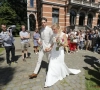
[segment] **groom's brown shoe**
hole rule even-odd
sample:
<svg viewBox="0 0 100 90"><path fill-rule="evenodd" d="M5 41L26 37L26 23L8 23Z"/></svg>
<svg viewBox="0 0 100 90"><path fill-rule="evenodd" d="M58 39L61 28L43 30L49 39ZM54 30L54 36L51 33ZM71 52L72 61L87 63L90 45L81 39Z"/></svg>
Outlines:
<svg viewBox="0 0 100 90"><path fill-rule="evenodd" d="M32 73L34 74L29 75L29 79L32 79L37 77L37 74Z"/></svg>

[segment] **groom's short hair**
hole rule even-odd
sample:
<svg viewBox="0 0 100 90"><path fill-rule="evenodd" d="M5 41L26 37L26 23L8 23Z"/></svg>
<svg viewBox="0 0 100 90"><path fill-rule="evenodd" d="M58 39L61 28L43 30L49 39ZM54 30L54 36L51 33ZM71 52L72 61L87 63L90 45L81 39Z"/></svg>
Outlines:
<svg viewBox="0 0 100 90"><path fill-rule="evenodd" d="M44 17L43 16L41 20L45 20L47 23L47 18Z"/></svg>

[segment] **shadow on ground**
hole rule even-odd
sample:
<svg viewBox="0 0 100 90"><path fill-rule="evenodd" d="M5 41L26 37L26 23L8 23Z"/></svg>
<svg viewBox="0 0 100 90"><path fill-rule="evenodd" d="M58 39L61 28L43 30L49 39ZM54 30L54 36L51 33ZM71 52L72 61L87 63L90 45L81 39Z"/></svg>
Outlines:
<svg viewBox="0 0 100 90"><path fill-rule="evenodd" d="M48 63L46 61L42 61L41 64L39 71L40 73L41 68L44 68L46 71L47 74L48 68Z"/></svg>
<svg viewBox="0 0 100 90"><path fill-rule="evenodd" d="M0 64L4 62L5 61L4 57L0 57Z"/></svg>
<svg viewBox="0 0 100 90"><path fill-rule="evenodd" d="M2 87L10 82L13 78L13 76L15 72L15 68L9 67L3 67L5 68L1 67L0 68L0 90L1 90Z"/></svg>
<svg viewBox="0 0 100 90"><path fill-rule="evenodd" d="M14 59L16 60L14 61L18 61L21 56L22 55L16 55Z"/></svg>
<svg viewBox="0 0 100 90"><path fill-rule="evenodd" d="M0 54L0 64L4 62L5 60L6 59L2 56L5 54L1 53L3 54Z"/></svg>
<svg viewBox="0 0 100 90"><path fill-rule="evenodd" d="M100 72L99 72L96 70L91 69L87 67L83 67L88 73L88 74L92 76L91 79L89 76L89 79L86 75L85 79L88 80L95 82L99 87L100 85Z"/></svg>
<svg viewBox="0 0 100 90"><path fill-rule="evenodd" d="M94 67L93 63L94 65L94 60L99 60L95 57L86 55L83 57L85 57L84 61L88 64L92 66L93 67Z"/></svg>
<svg viewBox="0 0 100 90"><path fill-rule="evenodd" d="M86 61L84 62L88 64L92 67L90 68L86 67L82 67L88 72L88 75L93 76L88 78L86 75L85 79L88 80L95 82L99 87L100 85L100 72L99 72L97 67L94 66L94 60L99 60L95 57L86 55L87 56L83 56L85 57L84 61Z"/></svg>
<svg viewBox="0 0 100 90"><path fill-rule="evenodd" d="M0 54L0 56L5 55L3 54L4 53Z"/></svg>

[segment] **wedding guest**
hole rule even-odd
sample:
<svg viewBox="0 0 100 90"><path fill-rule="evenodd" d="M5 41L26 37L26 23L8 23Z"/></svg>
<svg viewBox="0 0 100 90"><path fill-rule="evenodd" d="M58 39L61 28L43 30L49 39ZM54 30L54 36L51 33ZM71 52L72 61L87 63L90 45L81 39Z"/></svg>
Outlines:
<svg viewBox="0 0 100 90"><path fill-rule="evenodd" d="M31 47L31 43L30 42L31 34L29 30L27 30L28 33L30 38L29 37L28 41L29 47Z"/></svg>
<svg viewBox="0 0 100 90"><path fill-rule="evenodd" d="M66 52L68 55L69 53L69 46L68 45L64 48ZM66 35L66 39L68 42L68 34L66 30L64 31L63 31Z"/></svg>
<svg viewBox="0 0 100 90"><path fill-rule="evenodd" d="M85 49L88 50L89 48L89 41L88 43L89 39L89 31L87 29L85 36Z"/></svg>
<svg viewBox="0 0 100 90"><path fill-rule="evenodd" d="M70 46L69 44L70 49L70 53L74 53L76 50L76 43L75 36L76 38L75 33L72 32L69 37L70 37ZM74 41L75 39L75 43Z"/></svg>
<svg viewBox="0 0 100 90"><path fill-rule="evenodd" d="M76 44L76 49L78 53L79 47L79 41L80 43L79 37L80 33L81 32L77 31L76 36L77 43Z"/></svg>
<svg viewBox="0 0 100 90"><path fill-rule="evenodd" d="M98 52L99 44L99 39L100 39L99 35L98 30L96 30L92 40L93 48L93 52L95 52L93 53Z"/></svg>
<svg viewBox="0 0 100 90"><path fill-rule="evenodd" d="M82 31L80 31L79 40L80 38L80 49L83 50L83 45L84 35Z"/></svg>
<svg viewBox="0 0 100 90"><path fill-rule="evenodd" d="M21 43L22 53L22 57L23 61L27 61L24 59L27 58L29 58L28 53L29 42L28 44L30 36L29 34L26 30L25 25L22 25L21 28L22 32L21 30L19 34L20 34ZM25 54L25 57L24 56Z"/></svg>
<svg viewBox="0 0 100 90"><path fill-rule="evenodd" d="M7 31L7 28L5 24L2 24L1 26L2 32L0 34L0 38L2 38L4 47L5 47L6 52L6 56L7 64L10 65L11 65L11 62L15 62L15 58L14 60L15 56L15 50L14 41L12 33L12 31L10 32L9 28ZM10 51L11 53L11 61L10 58Z"/></svg>
<svg viewBox="0 0 100 90"><path fill-rule="evenodd" d="M88 37L88 49L91 50L92 48L92 34L91 30L89 30Z"/></svg>
<svg viewBox="0 0 100 90"><path fill-rule="evenodd" d="M33 39L34 47L34 51L37 55L38 53L39 49L38 51L38 45L39 47L38 41L40 37L40 35L38 29L35 29L35 32L33 34Z"/></svg>

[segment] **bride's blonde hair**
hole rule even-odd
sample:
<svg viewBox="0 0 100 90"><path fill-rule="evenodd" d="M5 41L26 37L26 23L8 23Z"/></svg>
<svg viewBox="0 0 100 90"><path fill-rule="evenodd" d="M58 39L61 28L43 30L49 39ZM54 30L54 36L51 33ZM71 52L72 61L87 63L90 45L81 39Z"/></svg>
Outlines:
<svg viewBox="0 0 100 90"><path fill-rule="evenodd" d="M57 23L53 24L51 27L52 29L55 28L58 30L58 34L60 34L62 31L61 26Z"/></svg>

